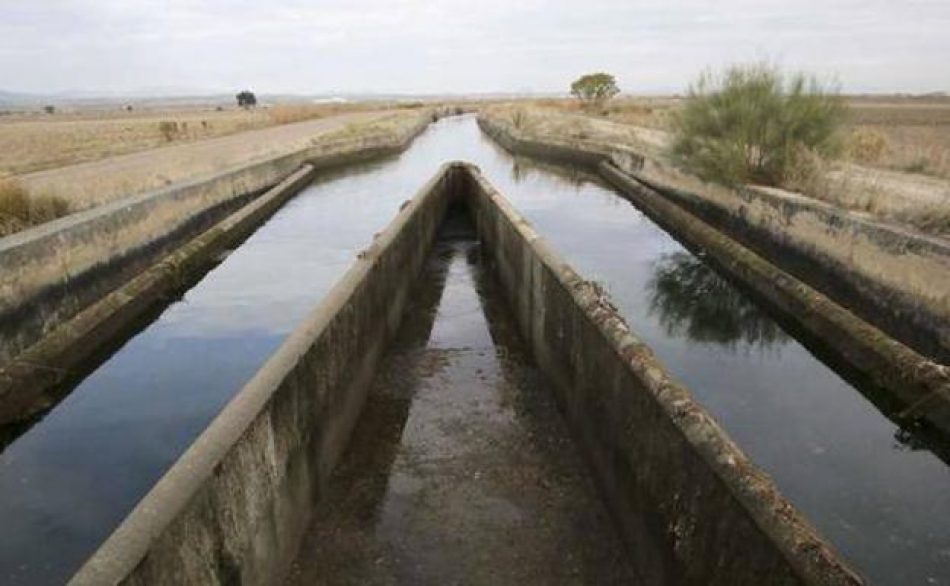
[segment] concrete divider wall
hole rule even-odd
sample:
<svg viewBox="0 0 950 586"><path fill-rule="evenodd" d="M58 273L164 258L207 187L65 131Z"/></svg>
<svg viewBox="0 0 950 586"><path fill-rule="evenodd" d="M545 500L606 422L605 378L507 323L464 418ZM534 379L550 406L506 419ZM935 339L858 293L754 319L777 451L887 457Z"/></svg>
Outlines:
<svg viewBox="0 0 950 586"><path fill-rule="evenodd" d="M853 310L854 304L831 299L818 287L802 281L771 263L783 254L777 251L765 259L706 222L678 199L650 187L629 170L622 170L610 160L602 157L594 170L675 237L691 248L704 250L719 269L750 290L771 309L784 315L802 329L810 344L820 344L822 351L852 366L889 392L903 407L898 411L889 410L885 413L901 426L925 418L943 435L950 433L950 369L926 357L894 336L894 332L886 327L887 320L866 320L865 316ZM524 145L536 142L525 138L511 139L510 130L486 120L480 120L483 129L506 148L521 153ZM882 301L865 288L858 299L870 304ZM890 263L899 264L904 258L896 252L886 253L879 254L888 254ZM544 157L546 143L536 143L532 152ZM928 239L916 239L922 250L932 244ZM585 164L589 152L575 159L574 164ZM945 278L945 272L934 277L938 281ZM883 304L894 299L885 295ZM835 222L830 222L828 229L834 230ZM814 263L823 262L817 257L812 257ZM935 254L935 264L941 255ZM930 270L938 270L936 263Z"/></svg>
<svg viewBox="0 0 950 586"><path fill-rule="evenodd" d="M916 419L925 419L944 435L950 435L950 370L928 359L860 318L813 288L778 268L741 244L699 219L674 201L634 180L608 162L600 165L600 173L660 225L668 229L691 248L703 250L707 260L738 281L771 308L795 323L812 340L844 362L853 366L898 399L905 408L899 413L884 412L902 426Z"/></svg>
<svg viewBox="0 0 950 586"><path fill-rule="evenodd" d="M858 216L835 206L779 190L751 187L734 190L717 189L696 193L665 186L643 173L632 173L636 179L671 199L698 216L716 225L751 248L774 259L786 269L802 278L806 278L864 318L876 323L907 344L942 363L950 363L950 242Z"/></svg>
<svg viewBox="0 0 950 586"><path fill-rule="evenodd" d="M307 164L273 188L136 276L129 281L54 328L0 369L0 424L27 419L55 404L62 393L59 384L68 373L79 372L86 361L104 347L122 337L122 333L151 308L162 304L165 299L173 298L177 291L200 278L216 262L220 252L237 245L300 189L311 181L315 171L311 165Z"/></svg>
<svg viewBox="0 0 950 586"><path fill-rule="evenodd" d="M825 203L791 193L761 188L730 189L711 189L701 192L690 192L665 185L639 164L633 164L582 142L542 141L518 135L514 130L481 116L479 122L483 130L505 148L514 152L595 167L608 158L624 173L660 193L828 295L844 306L925 355L944 363L950 362L950 245L947 241L869 219Z"/></svg>
<svg viewBox="0 0 950 586"><path fill-rule="evenodd" d="M222 217L306 163L318 169L399 153L437 114L427 110L420 113L418 122L401 136L380 136L323 143L304 150L261 161L196 181L134 196L59 219L0 240L0 367L52 329L110 291Z"/></svg>
<svg viewBox="0 0 950 586"><path fill-rule="evenodd" d="M635 338L601 289L575 273L477 171L472 171L466 188L474 209L478 235L511 304L520 328L544 374L554 383L562 409L581 444L640 570L650 583L748 585L769 584L861 584L861 580L778 492L772 481L756 468L684 388L671 378L647 346ZM658 538L666 547L651 548Z"/></svg>
<svg viewBox="0 0 950 586"><path fill-rule="evenodd" d="M431 247L457 181L457 169L445 166L384 230L314 310L165 475L72 580L71 584L267 584L279 582L294 554L316 498L327 481L360 412L379 357L399 325L409 291Z"/></svg>
<svg viewBox="0 0 950 586"><path fill-rule="evenodd" d="M644 163L643 157L631 149L625 147L606 145L584 140L561 140L549 138L543 142L527 139L511 129L504 127L496 121L480 115L477 121L481 129L505 149L518 154L589 167L594 170L598 164L605 159L613 161L621 169L632 171L642 168Z"/></svg>

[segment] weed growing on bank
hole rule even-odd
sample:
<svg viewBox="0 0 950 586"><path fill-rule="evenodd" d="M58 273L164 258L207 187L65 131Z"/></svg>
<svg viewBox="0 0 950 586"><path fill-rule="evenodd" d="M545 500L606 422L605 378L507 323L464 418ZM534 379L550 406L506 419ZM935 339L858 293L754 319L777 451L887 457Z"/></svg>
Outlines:
<svg viewBox="0 0 950 586"><path fill-rule="evenodd" d="M801 173L798 167L808 162L813 154L823 158L837 155L840 146L835 137L845 118L845 105L837 94L827 91L814 79L800 74L787 76L769 65L734 66L721 75L704 74L690 89L687 99L673 121L674 135L670 151L673 160L680 166L706 180L729 185L755 183L776 186L783 185L790 176Z"/></svg>
<svg viewBox="0 0 950 586"><path fill-rule="evenodd" d="M31 195L15 178L0 176L0 237L14 233L34 225L49 221L68 214L70 211L68 202L64 199L59 197L46 195Z"/></svg>

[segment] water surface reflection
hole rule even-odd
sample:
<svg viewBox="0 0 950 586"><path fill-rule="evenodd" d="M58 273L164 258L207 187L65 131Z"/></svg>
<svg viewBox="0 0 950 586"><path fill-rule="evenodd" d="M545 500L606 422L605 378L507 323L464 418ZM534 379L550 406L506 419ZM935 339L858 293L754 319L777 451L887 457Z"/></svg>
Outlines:
<svg viewBox="0 0 950 586"><path fill-rule="evenodd" d="M789 337L772 318L700 259L686 252L676 252L663 255L655 262L653 275L647 285L650 293L650 312L666 330L668 336L685 337L695 342L717 344L733 348L740 344L765 349L778 348L787 343Z"/></svg>

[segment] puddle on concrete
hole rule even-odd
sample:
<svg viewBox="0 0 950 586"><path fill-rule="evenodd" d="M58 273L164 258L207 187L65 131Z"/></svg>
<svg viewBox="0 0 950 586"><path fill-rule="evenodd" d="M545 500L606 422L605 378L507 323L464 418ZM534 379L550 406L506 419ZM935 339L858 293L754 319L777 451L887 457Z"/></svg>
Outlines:
<svg viewBox="0 0 950 586"><path fill-rule="evenodd" d="M90 373L57 408L29 429L12 430L0 461L0 584L62 583L109 533L348 267L355 256L444 161L460 159L477 163L487 176L585 277L602 282L632 326L677 377L686 383L752 459L774 477L780 488L859 569L878 583L950 584L950 471L918 433L899 429L870 401L886 404L874 391L823 363L791 333L692 255L623 199L586 175L511 157L481 135L472 116L439 121L398 158L328 174L289 203L182 298ZM451 330L432 334L450 339Z"/></svg>
<svg viewBox="0 0 950 586"><path fill-rule="evenodd" d="M581 584L638 583L604 507L554 403L554 396L526 355L504 302L480 263L477 243L459 232L439 241L424 269L397 339L379 372L350 445L323 498L288 579L289 584Z"/></svg>

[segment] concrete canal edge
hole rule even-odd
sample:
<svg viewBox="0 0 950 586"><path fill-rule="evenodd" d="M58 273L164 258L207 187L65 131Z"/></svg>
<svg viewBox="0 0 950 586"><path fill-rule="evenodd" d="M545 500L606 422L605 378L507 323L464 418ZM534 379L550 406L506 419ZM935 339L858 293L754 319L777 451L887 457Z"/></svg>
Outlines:
<svg viewBox="0 0 950 586"><path fill-rule="evenodd" d="M133 196L68 216L0 239L0 368L47 333L161 258L308 163L318 170L399 153L441 112L433 110L419 112L418 121L404 133L324 142L305 149L240 166L218 174Z"/></svg>
<svg viewBox="0 0 950 586"><path fill-rule="evenodd" d="M19 296L7 312L7 320L0 314L1 345L8 351L30 342L13 356L0 356L0 424L26 419L49 408L59 400L57 384L136 319L181 288L199 279L215 262L220 253L237 245L310 181L321 170L398 153L428 126L435 114L426 112L407 135L369 140L347 140L251 165L202 182L134 198L117 206L105 206L40 227L23 237L22 247L6 240L0 247L0 267L8 263L14 268L0 278L17 282ZM286 169L290 169L276 185L257 197L242 191L270 183ZM208 206L208 198L233 198L198 212L196 218L183 218L198 206ZM58 255L73 266L65 269L48 255ZM101 253L100 260L82 270L81 263ZM26 274L46 284L31 289ZM37 276L30 273L40 264L50 270ZM215 225L207 226L209 219L229 213ZM135 241L126 250L119 245L129 237ZM192 233L200 227L205 229L196 236ZM30 262L15 264L26 257Z"/></svg>
<svg viewBox="0 0 950 586"><path fill-rule="evenodd" d="M175 251L116 290L90 305L21 353L0 371L0 424L26 418L51 407L57 400L55 389L63 375L82 363L104 345L114 340L127 324L132 323L151 306L173 296L174 292L199 278L214 264L218 253L235 246L255 230L257 226L312 180L315 170L311 165L306 164L276 186Z"/></svg>
<svg viewBox="0 0 950 586"><path fill-rule="evenodd" d="M411 287L434 241L438 226L453 200L463 199L473 213L485 255L496 272L537 362L556 388L562 409L575 432L641 569L655 579L708 584L759 584L765 575L775 584L859 584L863 583L779 493L769 478L756 469L682 386L673 381L649 349L631 333L601 290L580 278L470 164L447 164L398 214L324 299L191 446L73 578L71 584L231 583L258 584L278 582L295 554L300 537L359 416L377 363L398 326Z"/></svg>
<svg viewBox="0 0 950 586"><path fill-rule="evenodd" d="M454 189L455 173L446 166L398 214L325 297L162 478L71 581L75 585L134 583L220 583L269 584L286 571L308 522L315 498L324 488L361 411L377 362L399 325L408 293L429 251Z"/></svg>
<svg viewBox="0 0 950 586"><path fill-rule="evenodd" d="M541 369L556 388L560 405L587 457L637 565L654 583L759 584L768 575L770 584L861 584L861 579L840 560L834 550L780 494L771 479L757 469L683 386L675 382L649 348L630 330L603 290L582 278L477 171L471 171L469 193L474 192L476 224L483 251L490 256L520 329ZM647 546L660 532L668 551L653 551ZM665 565L657 560L672 559L674 563Z"/></svg>
<svg viewBox="0 0 950 586"><path fill-rule="evenodd" d="M902 425L918 420L926 420L943 435L950 434L950 369L929 359L804 282L774 264L695 215L677 199L660 192L635 177L634 168L623 169L606 152L592 169L689 248L702 250L720 269L745 286L842 360L868 376L900 402L903 410L887 415ZM479 122L484 131L507 150L544 157L546 143L511 135L510 130L481 117ZM557 145L556 153L546 158L565 161L565 145ZM589 166L591 153L585 152L572 163ZM901 263L905 252L891 251L890 264ZM863 294L874 296L866 287ZM950 254L942 261L950 262Z"/></svg>
<svg viewBox="0 0 950 586"><path fill-rule="evenodd" d="M939 362L950 363L950 241L872 219L815 199L782 190L751 186L738 189L711 187L689 191L667 185L651 165L604 146L581 141L550 140L528 137L503 122L482 116L478 119L482 130L510 152L588 167L594 171L606 159L635 181L657 192L789 272L813 286L915 350Z"/></svg>

